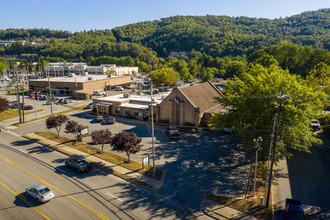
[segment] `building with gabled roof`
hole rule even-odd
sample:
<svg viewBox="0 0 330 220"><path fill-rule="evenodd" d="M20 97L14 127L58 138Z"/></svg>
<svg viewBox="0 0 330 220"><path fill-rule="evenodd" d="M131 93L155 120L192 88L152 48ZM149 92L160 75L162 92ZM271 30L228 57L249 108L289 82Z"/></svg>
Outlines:
<svg viewBox="0 0 330 220"><path fill-rule="evenodd" d="M192 126L196 127L201 125L204 126L203 121L209 121L202 118L206 117L209 119L212 110L216 109L217 113L221 109L225 110L215 99L215 97L220 98L224 97L222 93L208 81L200 84L196 84L184 87L178 87L173 90L161 103L156 106L156 121L159 123L163 123L172 125L177 126Z"/></svg>

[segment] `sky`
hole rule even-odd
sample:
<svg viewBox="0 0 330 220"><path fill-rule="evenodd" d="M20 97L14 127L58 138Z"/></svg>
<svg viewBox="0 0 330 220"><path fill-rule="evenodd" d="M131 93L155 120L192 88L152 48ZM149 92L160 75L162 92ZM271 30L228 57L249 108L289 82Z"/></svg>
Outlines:
<svg viewBox="0 0 330 220"><path fill-rule="evenodd" d="M138 22L158 20L162 18L178 15L198 15L202 16L209 15L244 16L256 18L267 18L271 19L283 17L283 18L302 13L306 11L317 10L324 8L330 8L330 0L121 0L36 0L9 0L1 2L0 25L0 29L17 28L45 28L55 30L64 30L72 32L81 31L111 29L116 27Z"/></svg>

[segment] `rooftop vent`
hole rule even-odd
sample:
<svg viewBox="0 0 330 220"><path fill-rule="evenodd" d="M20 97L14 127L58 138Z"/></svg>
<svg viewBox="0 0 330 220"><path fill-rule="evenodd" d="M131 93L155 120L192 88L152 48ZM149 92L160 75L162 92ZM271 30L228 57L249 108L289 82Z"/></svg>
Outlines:
<svg viewBox="0 0 330 220"><path fill-rule="evenodd" d="M127 93L122 94L124 95L124 98L128 98L129 96L129 94Z"/></svg>
<svg viewBox="0 0 330 220"><path fill-rule="evenodd" d="M88 77L88 80L92 80L92 77Z"/></svg>

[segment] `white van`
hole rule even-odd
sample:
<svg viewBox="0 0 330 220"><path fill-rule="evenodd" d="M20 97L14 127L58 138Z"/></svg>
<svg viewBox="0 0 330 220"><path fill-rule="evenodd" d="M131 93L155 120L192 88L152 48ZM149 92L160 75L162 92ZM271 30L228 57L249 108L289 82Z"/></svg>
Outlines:
<svg viewBox="0 0 330 220"><path fill-rule="evenodd" d="M123 91L125 89L121 86L116 86L115 89L117 91Z"/></svg>
<svg viewBox="0 0 330 220"><path fill-rule="evenodd" d="M93 95L105 95L105 91L103 90L94 90L93 93Z"/></svg>

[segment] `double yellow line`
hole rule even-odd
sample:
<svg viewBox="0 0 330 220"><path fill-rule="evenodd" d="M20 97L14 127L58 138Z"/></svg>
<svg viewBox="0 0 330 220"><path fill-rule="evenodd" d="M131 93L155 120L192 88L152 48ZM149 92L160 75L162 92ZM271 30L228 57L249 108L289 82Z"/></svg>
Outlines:
<svg viewBox="0 0 330 220"><path fill-rule="evenodd" d="M80 201L68 194L63 191L55 186L44 180L33 173L27 170L21 166L15 163L9 159L1 155L0 155L5 161L11 164L15 165L26 172L30 174L38 179L43 183L48 186L52 188L54 188L59 191L65 195L69 197L78 203L84 206L95 213L96 213L98 217L104 220L109 220L108 218L98 212ZM46 219L50 219L47 216L42 213L37 209L27 202L23 196L19 196L32 207L45 217ZM19 193L12 190L10 188L0 181L0 182L4 187L8 189L12 192L17 195L19 195Z"/></svg>
<svg viewBox="0 0 330 220"><path fill-rule="evenodd" d="M11 189L2 182L0 180L0 184L2 185L14 194L20 197L23 201L29 205L43 216L47 219L50 220L50 218L44 214L39 210L27 201L24 196L23 196L18 192L16 190L16 192Z"/></svg>

